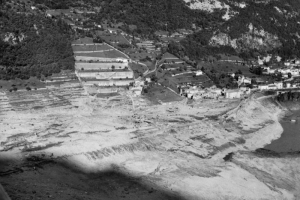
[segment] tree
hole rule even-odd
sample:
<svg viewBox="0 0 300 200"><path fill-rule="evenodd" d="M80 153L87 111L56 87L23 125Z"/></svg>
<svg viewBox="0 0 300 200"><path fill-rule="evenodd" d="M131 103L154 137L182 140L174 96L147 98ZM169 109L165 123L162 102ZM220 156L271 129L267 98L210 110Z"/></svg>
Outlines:
<svg viewBox="0 0 300 200"><path fill-rule="evenodd" d="M111 67L112 71L116 70L115 69L115 66L113 64Z"/></svg>
<svg viewBox="0 0 300 200"><path fill-rule="evenodd" d="M235 73L235 74L239 74L242 75L243 74L241 70L239 68Z"/></svg>

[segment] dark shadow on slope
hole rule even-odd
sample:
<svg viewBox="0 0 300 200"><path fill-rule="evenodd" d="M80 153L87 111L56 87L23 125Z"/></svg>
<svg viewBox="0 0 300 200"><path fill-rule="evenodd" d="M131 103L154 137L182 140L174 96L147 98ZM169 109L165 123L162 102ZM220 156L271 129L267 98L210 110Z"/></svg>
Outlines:
<svg viewBox="0 0 300 200"><path fill-rule="evenodd" d="M0 160L0 182L3 186L11 198L15 200L22 199L45 199L68 200L82 199L113 200L179 200L184 199L176 195L163 191L158 188L144 184L142 180L116 171L110 171L102 173L86 174L70 168L68 165L58 163L52 160L46 160L35 157L22 162L18 162L5 160Z"/></svg>

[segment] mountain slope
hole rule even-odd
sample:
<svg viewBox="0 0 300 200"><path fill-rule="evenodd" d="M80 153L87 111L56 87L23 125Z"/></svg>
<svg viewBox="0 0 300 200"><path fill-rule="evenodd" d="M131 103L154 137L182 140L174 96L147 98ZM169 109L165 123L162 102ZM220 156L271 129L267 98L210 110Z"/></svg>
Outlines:
<svg viewBox="0 0 300 200"><path fill-rule="evenodd" d="M68 25L67 25L60 20L54 21L45 17L43 13L17 12L10 10L0 10L0 67L0 79L8 79L19 78L26 79L32 76L36 76L40 77L41 75L48 76L54 73L58 72L62 69L72 69L74 65L73 53L71 48L72 32Z"/></svg>
<svg viewBox="0 0 300 200"><path fill-rule="evenodd" d="M273 53L278 54L284 58L287 58L295 56L300 56L300 42L299 38L300 22L300 15L299 17L300 6L296 0L280 1L266 1L262 2L256 1L234 1L225 0L221 1L220 0L218 5L224 4L221 8L229 10L234 14L229 19L224 21L222 25L209 31L209 33L205 30L195 33L195 35L187 38L187 41L183 41L182 44L189 52L189 45L185 45L187 44L195 42L194 38L203 38L202 45L196 49L200 52L200 47L205 48L227 46L236 50L236 52L241 54L246 58L251 57L253 52L264 53ZM194 1L194 3L191 7L199 2L204 2L202 1ZM204 38L202 37L208 34L211 36ZM203 9L203 7L198 7L198 9ZM197 58L193 54L192 57ZM211 1L212 3L217 1Z"/></svg>

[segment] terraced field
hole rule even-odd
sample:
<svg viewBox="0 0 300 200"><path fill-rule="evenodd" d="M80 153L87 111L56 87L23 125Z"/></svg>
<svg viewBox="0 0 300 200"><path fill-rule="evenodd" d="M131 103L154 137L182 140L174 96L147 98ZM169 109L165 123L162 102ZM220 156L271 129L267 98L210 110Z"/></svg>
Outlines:
<svg viewBox="0 0 300 200"><path fill-rule="evenodd" d="M79 51L99 51L112 50L112 48L106 44L95 44L93 45L73 45L72 47L74 52Z"/></svg>
<svg viewBox="0 0 300 200"><path fill-rule="evenodd" d="M83 88L78 86L74 88L72 85L68 86L66 85L59 88L47 89L48 88L38 90L26 91L8 92L4 92L0 93L0 115L2 115L6 112L13 111L22 111L32 109L36 110L37 109L50 108L70 106L72 101L76 101L81 98L85 96Z"/></svg>
<svg viewBox="0 0 300 200"><path fill-rule="evenodd" d="M77 56L94 57L98 57L102 58L100 57L109 58L122 58L124 57L125 59L124 55L119 52L115 50L108 50L106 51L99 52L83 53L76 53L76 52L74 53L76 57Z"/></svg>

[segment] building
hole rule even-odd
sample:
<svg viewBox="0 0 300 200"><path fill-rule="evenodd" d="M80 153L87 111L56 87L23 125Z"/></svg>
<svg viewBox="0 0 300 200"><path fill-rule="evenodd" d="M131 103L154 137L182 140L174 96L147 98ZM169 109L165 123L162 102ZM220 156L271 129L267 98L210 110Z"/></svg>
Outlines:
<svg viewBox="0 0 300 200"><path fill-rule="evenodd" d="M140 96L143 90L143 87L139 86L137 87L133 87L130 89L136 96Z"/></svg>
<svg viewBox="0 0 300 200"><path fill-rule="evenodd" d="M229 90L225 91L225 97L229 99L240 98L241 97L241 93L240 90L236 89L232 89L234 90Z"/></svg>
<svg viewBox="0 0 300 200"><path fill-rule="evenodd" d="M281 82L275 82L274 84L276 85L277 89L282 89L283 87L283 83Z"/></svg>
<svg viewBox="0 0 300 200"><path fill-rule="evenodd" d="M258 85L258 89L261 90L267 90L269 88L268 85Z"/></svg>
<svg viewBox="0 0 300 200"><path fill-rule="evenodd" d="M203 72L200 70L199 70L194 73L196 73L196 77L197 76L203 75Z"/></svg>
<svg viewBox="0 0 300 200"><path fill-rule="evenodd" d="M241 86L240 89L241 93L245 94L246 95L247 95L251 93L251 89L250 88L245 86Z"/></svg>
<svg viewBox="0 0 300 200"><path fill-rule="evenodd" d="M242 75L238 77L238 85L245 84L251 84L252 79L244 76Z"/></svg>
<svg viewBox="0 0 300 200"><path fill-rule="evenodd" d="M277 89L277 86L274 84L269 84L268 87L269 90L273 90Z"/></svg>

